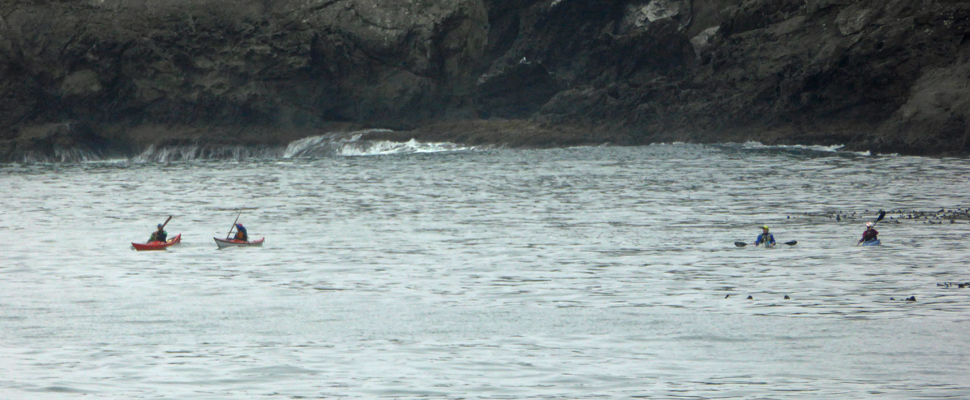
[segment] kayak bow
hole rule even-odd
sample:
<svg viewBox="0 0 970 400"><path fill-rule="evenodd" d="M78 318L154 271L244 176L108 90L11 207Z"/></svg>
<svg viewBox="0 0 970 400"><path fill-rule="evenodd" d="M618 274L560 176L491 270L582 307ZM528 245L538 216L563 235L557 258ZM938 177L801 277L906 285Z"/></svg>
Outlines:
<svg viewBox="0 0 970 400"><path fill-rule="evenodd" d="M134 249L138 251L165 250L169 247L180 243L181 239L181 233L172 238L164 242L160 241L153 241L145 243L136 243L132 242L131 244Z"/></svg>

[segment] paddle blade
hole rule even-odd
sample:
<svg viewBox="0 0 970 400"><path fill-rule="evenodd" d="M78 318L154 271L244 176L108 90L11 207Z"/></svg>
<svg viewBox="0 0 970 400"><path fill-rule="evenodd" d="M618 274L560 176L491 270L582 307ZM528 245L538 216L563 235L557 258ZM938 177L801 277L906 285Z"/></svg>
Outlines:
<svg viewBox="0 0 970 400"><path fill-rule="evenodd" d="M793 240L791 241L783 243L790 246L793 246L797 244L797 241L795 240Z"/></svg>
<svg viewBox="0 0 970 400"><path fill-rule="evenodd" d="M748 243L737 241L733 243L738 247L745 247L747 244Z"/></svg>
<svg viewBox="0 0 970 400"><path fill-rule="evenodd" d="M880 210L879 214L875 222L877 222L881 221L885 217L886 213L885 211L881 210Z"/></svg>

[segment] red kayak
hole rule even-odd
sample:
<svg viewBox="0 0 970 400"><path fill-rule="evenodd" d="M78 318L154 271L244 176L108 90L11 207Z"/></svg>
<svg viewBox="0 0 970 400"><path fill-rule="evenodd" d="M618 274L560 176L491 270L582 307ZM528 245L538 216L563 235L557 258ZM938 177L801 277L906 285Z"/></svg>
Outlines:
<svg viewBox="0 0 970 400"><path fill-rule="evenodd" d="M172 238L164 242L160 241L153 241L145 243L131 243L135 250L139 251L154 250L165 250L169 247L174 245L180 243L181 239L181 233Z"/></svg>
<svg viewBox="0 0 970 400"><path fill-rule="evenodd" d="M214 239L217 244L218 248L235 247L257 246L261 246L266 238L261 238L255 241L245 241L234 239L223 239L214 237Z"/></svg>

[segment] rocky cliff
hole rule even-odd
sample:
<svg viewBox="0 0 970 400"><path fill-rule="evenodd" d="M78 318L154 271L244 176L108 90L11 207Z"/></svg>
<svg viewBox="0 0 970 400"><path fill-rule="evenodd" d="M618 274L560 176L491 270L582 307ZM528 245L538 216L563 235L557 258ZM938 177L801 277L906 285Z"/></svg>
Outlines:
<svg viewBox="0 0 970 400"><path fill-rule="evenodd" d="M264 146L331 131L378 127L395 129L384 138L464 141L525 146L550 146L587 143L639 144L660 141L714 142L748 140L789 144L844 144L853 149L928 155L967 155L970 151L966 122L970 115L970 43L970 2L947 0L206 0L17 0L0 3L0 161L63 157L79 150L98 155L132 155L147 147L183 144Z"/></svg>

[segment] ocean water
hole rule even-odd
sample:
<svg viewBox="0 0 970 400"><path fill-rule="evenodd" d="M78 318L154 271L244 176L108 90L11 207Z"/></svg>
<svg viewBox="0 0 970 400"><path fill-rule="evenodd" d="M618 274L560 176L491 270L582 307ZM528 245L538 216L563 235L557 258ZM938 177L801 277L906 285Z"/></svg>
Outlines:
<svg viewBox="0 0 970 400"><path fill-rule="evenodd" d="M320 150L312 139L276 152L153 150L130 160L0 165L0 399L314 399L318 398L567 399L638 398L730 399L905 399L970 398L970 289L956 286L970 281L970 221L912 218L913 212L965 209L970 205L970 161L851 153L811 147L665 145L537 150L478 149L418 145ZM135 252L129 243L144 241L170 214L169 235L183 234L182 244L160 252ZM237 216L254 238L266 237L264 247L217 250L213 237L225 237ZM856 247L865 225L882 209L890 212L877 226L883 246ZM734 241L752 242L766 224L779 242L798 241L771 249L734 246Z"/></svg>

